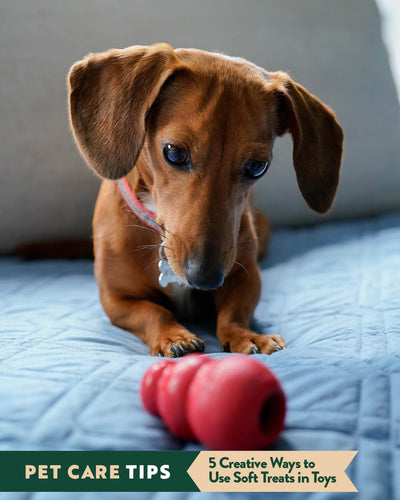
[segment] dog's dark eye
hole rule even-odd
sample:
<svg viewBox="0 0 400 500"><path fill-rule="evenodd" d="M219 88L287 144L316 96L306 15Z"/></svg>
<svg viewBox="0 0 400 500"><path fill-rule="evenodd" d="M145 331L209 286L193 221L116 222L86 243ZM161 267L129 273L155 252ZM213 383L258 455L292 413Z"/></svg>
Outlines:
<svg viewBox="0 0 400 500"><path fill-rule="evenodd" d="M256 160L250 160L245 166L242 171L241 176L242 180L247 181L251 181L256 180L262 176L267 170L270 164L270 161Z"/></svg>
<svg viewBox="0 0 400 500"><path fill-rule="evenodd" d="M172 144L167 143L163 147L163 155L167 163L173 167L182 170L186 171L190 170L191 166L190 157L189 152L185 149L179 146Z"/></svg>

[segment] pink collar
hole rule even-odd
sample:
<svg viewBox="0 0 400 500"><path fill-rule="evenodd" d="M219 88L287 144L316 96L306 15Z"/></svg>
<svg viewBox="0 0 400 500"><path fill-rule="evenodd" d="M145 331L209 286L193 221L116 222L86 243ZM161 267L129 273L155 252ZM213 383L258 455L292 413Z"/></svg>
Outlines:
<svg viewBox="0 0 400 500"><path fill-rule="evenodd" d="M125 176L117 181L122 195L124 199L129 207L137 216L137 217L149 227L155 230L161 234L160 227L156 221L156 214L150 210L147 209L135 195L132 190Z"/></svg>

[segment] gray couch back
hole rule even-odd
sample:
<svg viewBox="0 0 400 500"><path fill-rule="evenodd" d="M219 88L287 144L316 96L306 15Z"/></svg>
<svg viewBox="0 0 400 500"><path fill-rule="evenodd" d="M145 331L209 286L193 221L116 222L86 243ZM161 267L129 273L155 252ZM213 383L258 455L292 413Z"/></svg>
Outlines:
<svg viewBox="0 0 400 500"><path fill-rule="evenodd" d="M103 51L109 48L166 41L175 47L195 47L244 57L269 70L283 70L334 109L345 131L346 140L342 179L335 206L326 219L365 215L400 208L400 113L386 53L381 40L379 16L373 0L246 0L171 0L167 2L160 0L71 0L67 2L58 0L2 0L0 9L0 252L7 252L20 243L53 238L84 238L90 236L90 221L99 183L78 154L70 133L67 117L65 77L70 66L89 52ZM276 143L273 166L257 188L257 202L277 224L311 223L324 219L309 210L299 193L291 163L291 139L287 137Z"/></svg>

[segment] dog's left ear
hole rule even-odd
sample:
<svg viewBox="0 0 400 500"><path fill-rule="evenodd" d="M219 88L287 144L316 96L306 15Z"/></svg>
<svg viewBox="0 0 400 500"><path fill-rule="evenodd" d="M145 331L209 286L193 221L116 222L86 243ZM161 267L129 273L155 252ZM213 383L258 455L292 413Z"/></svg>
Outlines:
<svg viewBox="0 0 400 500"><path fill-rule="evenodd" d="M82 154L89 166L102 177L110 179L117 179L126 175L135 165L144 141L146 129L146 115L157 97L162 86L170 75L178 68L178 60L172 48L167 44L157 44L152 46L135 46L120 50L113 50L98 54L91 54L71 68L68 76L70 120L74 136Z"/></svg>
<svg viewBox="0 0 400 500"><path fill-rule="evenodd" d="M343 145L343 132L333 112L318 99L301 86L293 81L284 72L268 73L269 89L277 96L277 124L276 135L280 136L287 132L291 133L293 141L293 161L299 187L308 205L314 210L324 214L332 205L338 185Z"/></svg>

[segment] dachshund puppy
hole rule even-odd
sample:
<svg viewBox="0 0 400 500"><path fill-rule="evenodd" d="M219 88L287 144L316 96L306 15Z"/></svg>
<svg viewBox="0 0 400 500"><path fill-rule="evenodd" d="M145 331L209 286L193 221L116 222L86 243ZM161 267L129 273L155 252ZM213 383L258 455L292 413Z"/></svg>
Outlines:
<svg viewBox="0 0 400 500"><path fill-rule="evenodd" d="M286 346L281 336L256 334L249 329L253 314L260 296L261 283L257 260L264 250L268 239L269 228L267 218L251 211L249 200L253 186L267 171L272 159L272 149L275 138L290 132L293 140L293 162L302 196L312 209L324 214L330 207L337 189L342 152L343 132L332 111L283 72L269 72L243 59L192 49L173 49L166 43L150 46L137 46L90 55L72 67L68 75L70 120L75 139L86 162L103 180L95 209L93 224L96 277L103 307L113 324L135 334L148 344L152 355L175 357L204 349L204 342L178 322L179 315L215 318L217 336L226 351L249 354L262 353L269 354Z"/></svg>

